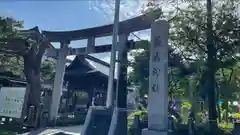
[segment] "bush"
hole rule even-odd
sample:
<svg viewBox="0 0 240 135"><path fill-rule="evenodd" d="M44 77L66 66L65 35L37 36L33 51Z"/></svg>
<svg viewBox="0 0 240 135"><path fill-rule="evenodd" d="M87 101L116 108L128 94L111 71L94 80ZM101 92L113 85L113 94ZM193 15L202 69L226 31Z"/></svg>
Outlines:
<svg viewBox="0 0 240 135"><path fill-rule="evenodd" d="M200 112L196 113L195 118L196 124L203 122L202 121L202 114L203 113Z"/></svg>
<svg viewBox="0 0 240 135"><path fill-rule="evenodd" d="M240 120L240 113L234 113L231 115L233 117L231 118L238 119Z"/></svg>
<svg viewBox="0 0 240 135"><path fill-rule="evenodd" d="M222 122L218 124L219 129L218 130L218 135L231 135L233 127L233 124L231 123ZM207 122L203 123L202 123L197 126L196 125L196 129L197 135L210 135L209 130L210 132L209 127L209 123Z"/></svg>
<svg viewBox="0 0 240 135"><path fill-rule="evenodd" d="M133 121L135 116L139 116L141 122L142 121L147 121L147 111L145 110L141 111L137 111L132 113L128 116L128 134L131 135L132 133Z"/></svg>
<svg viewBox="0 0 240 135"><path fill-rule="evenodd" d="M230 123L222 122L218 124L219 128L226 133L231 133L233 129L234 125L233 127L233 123Z"/></svg>
<svg viewBox="0 0 240 135"><path fill-rule="evenodd" d="M135 116L139 116L141 122L148 120L147 119L147 111L145 110L143 111L139 111L133 112L133 113L129 115L128 120L128 135L132 135L133 120ZM233 128L233 124L231 123L221 122L223 123L219 123L219 130L218 135L231 135L232 130ZM188 133L188 125L186 124L180 124L177 119L174 119L176 131L175 131L174 135L187 135ZM209 123L207 122L203 123L201 123L197 125L196 126L196 135L212 135L209 132ZM200 119L200 114L198 115L199 119Z"/></svg>
<svg viewBox="0 0 240 135"><path fill-rule="evenodd" d="M148 115L147 110L141 110L143 111L138 111L131 113L128 117L128 131L129 135L133 134L132 133L133 121L135 116L139 116L141 125L141 128L148 128L144 126L145 122L147 122L148 118L147 119ZM179 127L181 120L181 118L172 117L174 118L174 127L177 128ZM172 115L174 116L173 113Z"/></svg>
<svg viewBox="0 0 240 135"><path fill-rule="evenodd" d="M190 110L192 106L190 102L186 101L185 100L182 104L181 111L182 122L185 123L187 123L188 119L189 111Z"/></svg>

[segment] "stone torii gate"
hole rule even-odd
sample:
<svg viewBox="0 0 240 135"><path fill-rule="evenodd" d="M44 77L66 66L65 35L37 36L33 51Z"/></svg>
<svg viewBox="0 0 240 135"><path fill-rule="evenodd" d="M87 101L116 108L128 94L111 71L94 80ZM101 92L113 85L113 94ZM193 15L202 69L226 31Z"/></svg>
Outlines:
<svg viewBox="0 0 240 135"><path fill-rule="evenodd" d="M128 67L122 62L126 60L126 56L124 60L124 50L126 50L126 46L128 39L129 34L133 32L139 31L151 28L151 39L152 43L150 47L151 58L150 61L149 97L148 112L148 129L142 131L144 135L167 134L168 120L168 80L167 76L168 60L168 22L162 20L154 22L158 16L150 16L153 14L146 14L141 16L124 21L119 23L119 33L120 40L117 46L117 51L119 51L120 61L119 65L120 72ZM51 42L61 42L61 48L57 49L57 53L49 48L46 55L51 57L55 57L58 59L57 62L56 73L55 77L52 97L52 101L50 113L50 119L54 124L57 117L59 106L60 98L62 90L63 78L65 69L66 59L67 55L85 55L93 53L109 52L111 49L111 45L107 45L95 46L95 39L100 37L111 36L112 34L113 24L92 28L80 30L55 32L53 31L42 31L42 34ZM127 122L127 117L124 121L118 118L122 116L122 112L126 112L126 101L117 98L117 105L114 110L109 130L108 135L122 135L126 134L127 126L125 129L117 128L118 126ZM82 40L87 38L87 47L70 49L69 45L71 41ZM87 115L82 135L89 135L86 128L89 123L90 119ZM126 93L126 88L121 88L122 92L117 92L118 96L122 93ZM137 46L131 45L129 49L134 49L138 48ZM118 80L119 85L125 83ZM120 73L119 76L127 77ZM157 106L160 102L163 106ZM122 95L123 97L127 95Z"/></svg>

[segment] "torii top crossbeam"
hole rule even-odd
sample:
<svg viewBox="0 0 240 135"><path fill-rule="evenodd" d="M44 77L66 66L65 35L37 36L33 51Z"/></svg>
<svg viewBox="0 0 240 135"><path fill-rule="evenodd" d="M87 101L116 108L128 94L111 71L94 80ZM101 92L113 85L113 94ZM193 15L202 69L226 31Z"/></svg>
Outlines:
<svg viewBox="0 0 240 135"><path fill-rule="evenodd" d="M20 32L29 34L32 36L36 36L39 38L44 38L49 44L49 49L48 47L47 52L45 55L48 57L56 58L58 54L59 50L59 49L53 47L50 43L51 42L62 42L87 39L94 39L100 37L108 36L112 35L113 24L108 24L110 25L106 25L92 28L78 30L68 31L44 31L40 32L37 26L31 29L27 30L23 30ZM159 18L160 14L159 10L155 10L155 11L130 19L123 21L119 23L119 30L118 35L124 34L128 34L132 32L148 29L151 27L152 22ZM90 46L92 51L88 52L87 53L87 54L92 53L100 53L107 52L111 51L111 44L103 45L99 46L95 46L95 45L94 41L92 45L88 45L86 46L88 47L75 48L70 50L68 54L69 55L77 55L80 53L84 53L88 48ZM87 58L91 56L87 55L86 54Z"/></svg>
<svg viewBox="0 0 240 135"><path fill-rule="evenodd" d="M106 25L92 28L78 30L68 31L42 31L42 34L46 36L50 42L60 42L64 40L68 40L70 41L86 39L94 37L95 38L99 37L108 36L112 35L113 24L108 24L110 25ZM123 21L119 23L119 31L118 33L119 35L143 30L148 29L151 27L152 22L159 18L160 14L159 10L156 10L151 13L148 13L131 19Z"/></svg>
<svg viewBox="0 0 240 135"><path fill-rule="evenodd" d="M95 38L107 36L111 36L112 34L113 24L108 24L110 25L106 25L92 28L78 30L68 31L44 31L43 29L42 34L51 42L70 42L76 40L81 40L86 39L88 40L87 47L82 47L71 49L68 53L68 55L75 55L84 54L97 53L110 52L111 50L111 44L96 46L95 45ZM118 35L125 34L129 34L132 32L140 31L142 30L149 29L154 21L160 17L161 13L159 10L155 10L155 11L130 19L120 22L119 23L119 28ZM46 56L55 58L57 55L59 51L59 49L48 49L46 55ZM118 44L117 47L118 49ZM132 48L133 49L136 47Z"/></svg>

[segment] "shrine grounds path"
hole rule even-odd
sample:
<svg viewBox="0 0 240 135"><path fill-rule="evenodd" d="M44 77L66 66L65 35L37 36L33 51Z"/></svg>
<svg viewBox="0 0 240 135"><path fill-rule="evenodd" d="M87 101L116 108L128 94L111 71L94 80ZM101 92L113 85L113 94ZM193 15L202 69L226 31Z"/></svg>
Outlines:
<svg viewBox="0 0 240 135"><path fill-rule="evenodd" d="M47 128L41 129L27 133L21 134L22 135L53 135L60 132L68 133L72 135L81 135L80 133L83 126L84 125L80 125L76 126L71 126L63 127Z"/></svg>

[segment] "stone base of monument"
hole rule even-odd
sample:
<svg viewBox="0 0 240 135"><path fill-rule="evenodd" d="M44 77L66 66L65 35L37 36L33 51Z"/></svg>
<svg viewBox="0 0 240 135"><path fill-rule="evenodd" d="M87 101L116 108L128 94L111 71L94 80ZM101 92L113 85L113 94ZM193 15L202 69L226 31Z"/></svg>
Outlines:
<svg viewBox="0 0 240 135"><path fill-rule="evenodd" d="M168 131L160 131L148 129L143 129L142 131L142 135L169 135Z"/></svg>
<svg viewBox="0 0 240 135"><path fill-rule="evenodd" d="M127 113L126 109L115 108L112 116L112 119L110 127L108 134L109 135L127 135L128 131L127 130Z"/></svg>
<svg viewBox="0 0 240 135"><path fill-rule="evenodd" d="M112 108L94 107L90 107L88 111L88 113L86 117L84 125L82 129L81 135L107 135L110 126L113 110Z"/></svg>

